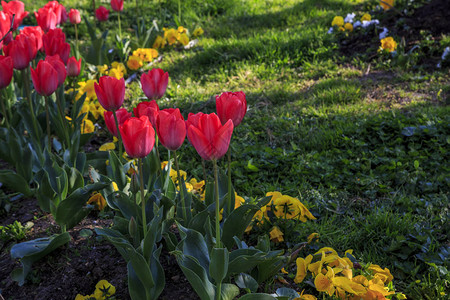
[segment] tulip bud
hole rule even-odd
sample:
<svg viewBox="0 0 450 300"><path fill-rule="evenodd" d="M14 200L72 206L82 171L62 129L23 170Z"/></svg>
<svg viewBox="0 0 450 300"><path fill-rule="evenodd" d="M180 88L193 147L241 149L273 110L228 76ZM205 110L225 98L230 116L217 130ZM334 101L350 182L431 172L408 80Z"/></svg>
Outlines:
<svg viewBox="0 0 450 300"><path fill-rule="evenodd" d="M117 132L117 128L113 112L109 111L105 111L104 113L104 117L105 123L108 129L113 136L118 137ZM132 117L132 114L128 112L125 108L121 108L116 111L116 115L118 120L118 125L122 125L126 120Z"/></svg>
<svg viewBox="0 0 450 300"><path fill-rule="evenodd" d="M75 77L79 76L81 69L81 58L77 61L75 57L70 57L67 62L67 76L71 77Z"/></svg>
<svg viewBox="0 0 450 300"><path fill-rule="evenodd" d="M154 145L155 141L155 132L147 116L142 116L139 118L134 117L130 118L123 123L123 125L119 125L119 129L126 152L129 157L136 158L143 158L147 156L151 151Z"/></svg>
<svg viewBox="0 0 450 300"><path fill-rule="evenodd" d="M71 24L79 24L81 21L80 12L76 9L70 9L69 14L69 19Z"/></svg>
<svg viewBox="0 0 450 300"><path fill-rule="evenodd" d="M114 11L119 12L123 11L124 0L111 0L111 7Z"/></svg>
<svg viewBox="0 0 450 300"><path fill-rule="evenodd" d="M113 77L108 76L104 76L99 79L99 83L94 83L94 88L99 102L105 110L112 111L118 110L122 105L124 100L125 92L125 82L123 78L117 79Z"/></svg>
<svg viewBox="0 0 450 300"><path fill-rule="evenodd" d="M222 124L225 124L228 120L232 120L235 128L242 122L247 110L247 104L245 94L241 91L239 92L226 92L216 97L216 110Z"/></svg>
<svg viewBox="0 0 450 300"><path fill-rule="evenodd" d="M137 224L133 216L132 216L129 222L128 228L130 236L134 238L138 231L137 228Z"/></svg>
<svg viewBox="0 0 450 300"><path fill-rule="evenodd" d="M160 111L157 120L157 130L158 136L162 144L168 149L174 151L180 148L183 143L186 136L186 128L184 119L180 113L179 109L166 109Z"/></svg>
<svg viewBox="0 0 450 300"><path fill-rule="evenodd" d="M46 61L40 60L36 68L36 69L31 68L31 76L35 89L39 94L47 96L51 95L58 87L58 73L50 63Z"/></svg>
<svg viewBox="0 0 450 300"><path fill-rule="evenodd" d="M130 189L133 194L137 194L140 190L140 182L138 176L138 175L135 171L133 174L132 172L131 178Z"/></svg>

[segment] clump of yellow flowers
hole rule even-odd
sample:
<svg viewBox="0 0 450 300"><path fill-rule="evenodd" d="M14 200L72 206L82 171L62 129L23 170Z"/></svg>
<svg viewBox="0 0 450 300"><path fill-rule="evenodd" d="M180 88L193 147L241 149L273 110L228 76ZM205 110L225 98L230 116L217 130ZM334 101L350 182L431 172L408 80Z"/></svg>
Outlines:
<svg viewBox="0 0 450 300"><path fill-rule="evenodd" d="M318 292L325 293L330 296L334 295L340 299L388 299L394 296L398 299L406 299L405 295L401 293L396 293L392 283L393 277L388 268L383 268L375 264L369 264L362 266L356 262L352 254L353 250L347 250L342 258L333 248L325 247L315 253L309 255L305 258L296 258L296 264L297 270L294 282L298 284L304 281L307 276L311 276L315 287Z"/></svg>
<svg viewBox="0 0 450 300"><path fill-rule="evenodd" d="M142 67L143 67L144 63L148 63L152 61L159 55L157 50L152 48L137 48L128 59L127 64L128 68L132 70L137 70Z"/></svg>
<svg viewBox="0 0 450 300"><path fill-rule="evenodd" d="M380 40L381 45L379 51L381 51L385 50L389 52L393 52L395 51L397 47L397 42L392 38L394 37L387 37Z"/></svg>
<svg viewBox="0 0 450 300"><path fill-rule="evenodd" d="M189 35L188 29L182 26L177 27L179 28L163 28L163 35L158 35L155 40L152 46L154 49L163 48L167 45L171 46L174 45L180 44L184 46L188 45L190 40ZM193 31L192 37L196 37L200 36L204 34L204 30L199 27Z"/></svg>
<svg viewBox="0 0 450 300"><path fill-rule="evenodd" d="M112 299L112 296L115 294L116 290L114 286L110 284L107 280L101 280L96 284L96 288L93 294L84 296L80 294L76 294L75 300L103 300Z"/></svg>

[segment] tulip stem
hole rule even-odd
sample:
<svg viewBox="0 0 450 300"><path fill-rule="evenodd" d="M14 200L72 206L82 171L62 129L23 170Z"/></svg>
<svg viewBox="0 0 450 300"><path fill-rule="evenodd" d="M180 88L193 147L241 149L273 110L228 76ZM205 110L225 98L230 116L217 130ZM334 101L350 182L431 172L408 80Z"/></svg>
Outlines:
<svg viewBox="0 0 450 300"><path fill-rule="evenodd" d="M115 121L116 128L118 140L119 146L119 159L122 160L122 152L123 154L122 147L122 140L119 128L119 125L116 113L116 110L113 110L113 114Z"/></svg>
<svg viewBox="0 0 450 300"><path fill-rule="evenodd" d="M185 203L185 199L184 190L185 186L182 186L182 182L180 172L177 155L176 149L174 152L173 150L175 160L175 164L177 172L178 182L179 187L180 191L180 198L182 206L183 217L185 224L186 226L187 224L187 217Z"/></svg>
<svg viewBox="0 0 450 300"><path fill-rule="evenodd" d="M215 193L214 192L216 209L215 212L216 216L215 220L216 228L216 248L221 248L220 231L220 211L219 194L218 173L217 161L213 160L214 167ZM220 294L219 297L220 299Z"/></svg>
<svg viewBox="0 0 450 300"><path fill-rule="evenodd" d="M144 189L144 184L142 167L143 163L143 158L140 158L138 159L139 163L139 167L140 187L141 198L142 214L143 232L143 236L145 240L147 230L146 211L146 207Z"/></svg>
<svg viewBox="0 0 450 300"><path fill-rule="evenodd" d="M74 24L75 29L76 45L76 52L75 54L77 60L79 57L79 50L78 35L77 24ZM95 13L95 10L94 11Z"/></svg>
<svg viewBox="0 0 450 300"><path fill-rule="evenodd" d="M161 165L160 156L158 148L159 144L159 138L157 134L156 135L155 142L155 146L154 146L156 153L158 165L159 166L157 170L158 175L161 176Z"/></svg>
<svg viewBox="0 0 450 300"><path fill-rule="evenodd" d="M232 207L232 189L231 170L231 147L229 147L227 155L228 157L228 213L231 213Z"/></svg>
<svg viewBox="0 0 450 300"><path fill-rule="evenodd" d="M6 126L9 130L10 127L7 114L6 108L3 99L2 101L1 92L0 95L0 100L2 108L3 118L5 121Z"/></svg>
<svg viewBox="0 0 450 300"><path fill-rule="evenodd" d="M34 132L34 134L38 142L40 139L39 132L38 130L36 118L33 107L29 83L29 76L27 76L27 72L25 68L24 70L21 71L22 75L23 83L25 90L26 95L29 106L32 121Z"/></svg>
<svg viewBox="0 0 450 300"><path fill-rule="evenodd" d="M48 96L44 96L45 100L46 119L47 130L48 146L49 152L51 152L51 147L52 149L51 142L51 137L50 124L50 120L48 104Z"/></svg>

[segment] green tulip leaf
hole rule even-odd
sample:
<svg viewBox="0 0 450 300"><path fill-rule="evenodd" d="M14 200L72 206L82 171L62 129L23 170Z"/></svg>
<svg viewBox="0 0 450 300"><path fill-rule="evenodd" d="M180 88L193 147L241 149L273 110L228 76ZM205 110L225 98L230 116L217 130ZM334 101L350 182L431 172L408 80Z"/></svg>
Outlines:
<svg viewBox="0 0 450 300"><path fill-rule="evenodd" d="M211 261L209 265L209 273L212 279L214 279L215 283L217 284L222 282L225 277L227 273L229 260L229 254L227 249L225 248L212 248L211 251L210 255Z"/></svg>
<svg viewBox="0 0 450 300"><path fill-rule="evenodd" d="M11 249L11 257L14 259L20 259L21 265L22 263L22 268L15 269L11 274L12 279L18 282L19 286L22 286L24 283L27 275L31 270L32 264L61 246L68 243L71 239L69 233L66 232L61 234L50 237L45 238L41 238L30 241L25 242L14 245Z"/></svg>
<svg viewBox="0 0 450 300"><path fill-rule="evenodd" d="M255 213L259 210L259 206L249 204L245 204L233 210L229 216L225 220L223 227L223 231L222 240L225 245L230 249L234 246L234 235L240 239L244 233L246 228L251 222Z"/></svg>
<svg viewBox="0 0 450 300"><path fill-rule="evenodd" d="M253 293L251 294L247 294L239 298L241 300L276 300L277 298L272 296L268 294L262 293Z"/></svg>
<svg viewBox="0 0 450 300"><path fill-rule="evenodd" d="M236 275L235 281L238 287L242 289L247 289L253 293L255 293L256 292L258 288L258 284L256 280L251 276L245 273L240 273L237 277Z"/></svg>
<svg viewBox="0 0 450 300"><path fill-rule="evenodd" d="M13 171L7 170L0 170L0 182L1 182L6 185L10 189L21 193L28 197L32 196L32 192L27 181L21 176L17 174Z"/></svg>

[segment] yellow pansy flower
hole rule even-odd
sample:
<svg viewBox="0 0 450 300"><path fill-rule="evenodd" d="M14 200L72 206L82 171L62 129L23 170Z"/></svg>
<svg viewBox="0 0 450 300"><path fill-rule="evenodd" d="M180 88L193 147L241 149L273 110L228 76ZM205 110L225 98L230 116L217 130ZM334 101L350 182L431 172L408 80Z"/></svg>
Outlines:
<svg viewBox="0 0 450 300"><path fill-rule="evenodd" d="M340 16L335 16L332 21L331 26L337 26L339 27L344 26L344 18Z"/></svg>
<svg viewBox="0 0 450 300"><path fill-rule="evenodd" d="M187 33L188 30L184 27L183 26L179 26L177 30L179 33Z"/></svg>
<svg viewBox="0 0 450 300"><path fill-rule="evenodd" d="M97 300L97 299L94 294L83 296L85 295L77 294L75 300Z"/></svg>
<svg viewBox="0 0 450 300"><path fill-rule="evenodd" d="M333 270L329 267L328 266L328 270L325 275L320 272L315 278L314 283L315 286L318 292L326 292L329 296L333 295L334 291L335 291L335 287L333 283L334 274Z"/></svg>
<svg viewBox="0 0 450 300"><path fill-rule="evenodd" d="M235 205L234 209L235 209L239 207L243 204L245 203L245 199L242 197L237 195L236 191L235 194Z"/></svg>
<svg viewBox="0 0 450 300"><path fill-rule="evenodd" d="M116 148L114 143L110 142L108 143L106 143L100 146L99 151L105 151L114 150Z"/></svg>
<svg viewBox="0 0 450 300"><path fill-rule="evenodd" d="M177 37L177 38L180 43L185 46L189 43L189 36L188 38L187 34L183 33L181 34Z"/></svg>
<svg viewBox="0 0 450 300"><path fill-rule="evenodd" d="M84 119L82 122L81 128L81 132L82 134L86 134L94 132L95 128L95 127L92 121L88 119Z"/></svg>
<svg viewBox="0 0 450 300"><path fill-rule="evenodd" d="M204 30L200 27L198 28L196 28L193 32L193 36L196 37L200 36L204 34Z"/></svg>
<svg viewBox="0 0 450 300"><path fill-rule="evenodd" d="M371 15L367 13L363 14L363 15L360 20L362 21L360 22L367 21L371 21Z"/></svg>
<svg viewBox="0 0 450 300"><path fill-rule="evenodd" d="M164 38L161 36L157 36L152 46L152 48L158 49L159 48L164 48L166 42Z"/></svg>
<svg viewBox="0 0 450 300"><path fill-rule="evenodd" d="M296 260L297 272L294 281L296 283L300 283L303 281L307 274L308 267L311 262L313 258L313 256L312 255L308 255L305 259L303 258L297 258Z"/></svg>
<svg viewBox="0 0 450 300"><path fill-rule="evenodd" d="M282 231L276 226L274 226L271 230L269 234L270 236L270 240L276 243L278 243L284 241L283 235L284 235Z"/></svg>
<svg viewBox="0 0 450 300"><path fill-rule="evenodd" d="M380 41L381 43L381 50L387 50L390 52L392 52L396 50L397 46L397 42L391 37L386 37Z"/></svg>
<svg viewBox="0 0 450 300"><path fill-rule="evenodd" d="M344 28L348 31L352 32L353 30L353 25L350 23L345 23Z"/></svg>
<svg viewBox="0 0 450 300"><path fill-rule="evenodd" d="M171 29L166 29L164 33L164 37L167 41L169 45L172 45L176 43L177 41L177 31L173 28L169 28Z"/></svg>
<svg viewBox="0 0 450 300"><path fill-rule="evenodd" d="M101 211L102 210L106 207L106 201L102 195L103 194L98 193L94 193L89 199L87 202L87 204L94 204L97 208L97 209Z"/></svg>
<svg viewBox="0 0 450 300"><path fill-rule="evenodd" d="M116 290L116 288L107 281L105 280L100 280L96 285L96 289L94 293L95 297L98 299L107 299L111 296L115 294Z"/></svg>
<svg viewBox="0 0 450 300"><path fill-rule="evenodd" d="M388 268L386 268L382 269L379 265L373 264L371 264L368 269L372 271L374 274L375 275L383 275L382 277L380 276L380 277L385 284L386 284L393 280L393 277Z"/></svg>
<svg viewBox="0 0 450 300"><path fill-rule="evenodd" d="M114 191L118 191L119 190L118 187L117 183L113 181L112 183L113 189Z"/></svg>
<svg viewBox="0 0 450 300"><path fill-rule="evenodd" d="M382 0L384 1L380 1L380 5L382 6L384 10L388 10L392 8L394 5L394 1L396 0Z"/></svg>
<svg viewBox="0 0 450 300"><path fill-rule="evenodd" d="M302 290L302 291L299 297L293 299L296 300L316 300L318 299L314 296L309 294L304 294L305 290Z"/></svg>
<svg viewBox="0 0 450 300"><path fill-rule="evenodd" d="M97 69L101 76L102 75L107 75L108 73L108 67L105 63L104 65L101 65L97 66Z"/></svg>
<svg viewBox="0 0 450 300"><path fill-rule="evenodd" d="M137 70L143 66L143 61L139 56L135 56L133 55L131 56L130 56L127 62L127 65L129 69L133 70Z"/></svg>

